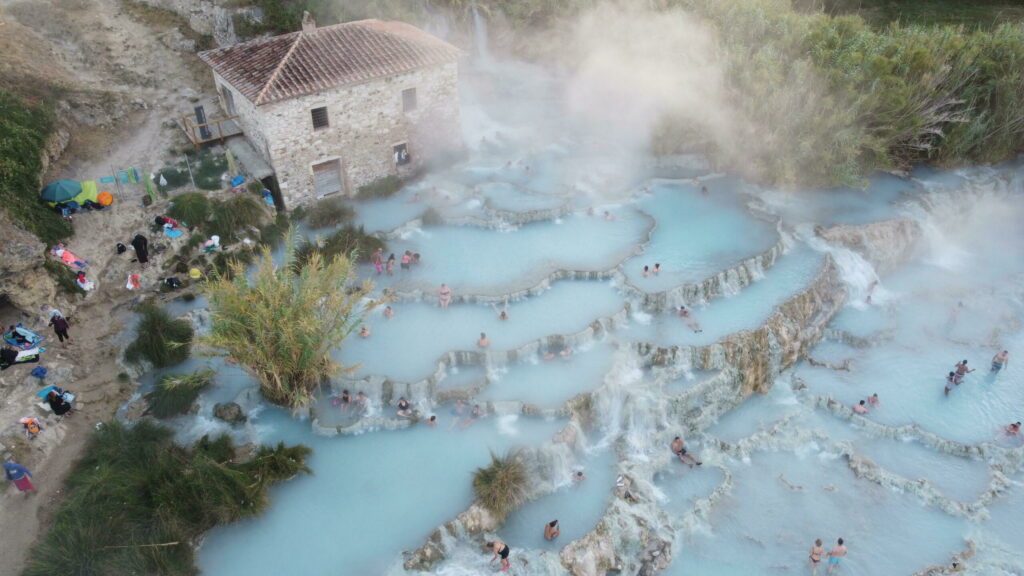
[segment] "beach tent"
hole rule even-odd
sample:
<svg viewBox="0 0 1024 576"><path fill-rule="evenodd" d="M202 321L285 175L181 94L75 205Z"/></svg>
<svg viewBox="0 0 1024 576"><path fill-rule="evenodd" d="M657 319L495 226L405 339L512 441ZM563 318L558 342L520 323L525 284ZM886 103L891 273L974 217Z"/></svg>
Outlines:
<svg viewBox="0 0 1024 576"><path fill-rule="evenodd" d="M80 183L76 181L67 179L61 179L48 184L41 190L40 199L48 203L52 206L60 202L65 202L72 201L82 193L82 187Z"/></svg>

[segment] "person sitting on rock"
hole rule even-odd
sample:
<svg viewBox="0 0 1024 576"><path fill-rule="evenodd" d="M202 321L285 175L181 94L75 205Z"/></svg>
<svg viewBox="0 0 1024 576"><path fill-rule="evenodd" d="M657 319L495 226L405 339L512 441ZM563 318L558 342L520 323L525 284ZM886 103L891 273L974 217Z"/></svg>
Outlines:
<svg viewBox="0 0 1024 576"><path fill-rule="evenodd" d="M676 436L670 446L671 450L679 459L683 463L688 464L691 468L695 465L699 466L703 463L697 460L693 456L688 454L684 441L680 436Z"/></svg>

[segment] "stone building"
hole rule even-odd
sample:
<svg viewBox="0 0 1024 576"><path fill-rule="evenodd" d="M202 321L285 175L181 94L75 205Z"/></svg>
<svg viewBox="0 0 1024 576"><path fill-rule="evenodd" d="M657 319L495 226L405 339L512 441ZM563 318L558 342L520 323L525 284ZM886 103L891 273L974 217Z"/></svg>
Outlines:
<svg viewBox="0 0 1024 576"><path fill-rule="evenodd" d="M406 177L431 159L446 158L462 149L457 82L459 49L409 24L388 21L364 20L318 28L307 14L301 31L251 41L200 53L199 57L211 67L224 111L238 122L253 147L273 167L283 202L291 208L331 194L354 195L360 188L390 176Z"/></svg>

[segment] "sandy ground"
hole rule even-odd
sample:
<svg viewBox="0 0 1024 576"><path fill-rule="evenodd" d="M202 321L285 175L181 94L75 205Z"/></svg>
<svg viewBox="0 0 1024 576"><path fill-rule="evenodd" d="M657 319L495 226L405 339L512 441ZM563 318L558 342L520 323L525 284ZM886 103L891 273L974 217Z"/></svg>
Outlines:
<svg viewBox="0 0 1024 576"><path fill-rule="evenodd" d="M155 169L168 159L168 150L185 140L168 121L189 111L209 82L172 17L130 7L127 0L0 0L0 72L13 71L45 77L72 91L80 91L122 103L108 108L111 117L74 132L69 148L47 177L96 178L110 173L111 166ZM64 374L63 385L79 394L79 411L59 423L51 414L39 439L16 446L34 475L39 493L26 496L5 484L0 502L0 576L12 576L22 571L29 548L45 528L61 498L63 482L96 424L109 419L134 390L134 383L120 380L116 337L123 329L131 304L141 296L124 288L126 274L139 269L131 254L116 255L115 243L127 243L136 232L145 231L160 207L142 208L140 192L135 192L106 212L76 216L70 249L90 262L89 275L99 286L71 312L71 344L59 345L41 317L19 319L47 333L50 340L41 364ZM0 374L0 430L8 439L21 428L16 423L21 416L43 414L34 404L37 385L31 381L30 366L16 366ZM160 255L143 275L151 287L160 276ZM79 109L63 110L68 116L92 111ZM150 236L151 247L161 239Z"/></svg>

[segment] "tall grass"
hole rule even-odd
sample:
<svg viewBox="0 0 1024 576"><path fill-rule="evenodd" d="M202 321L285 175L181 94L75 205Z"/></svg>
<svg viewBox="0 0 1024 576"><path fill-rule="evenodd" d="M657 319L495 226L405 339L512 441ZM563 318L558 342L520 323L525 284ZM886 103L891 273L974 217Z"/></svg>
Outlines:
<svg viewBox="0 0 1024 576"><path fill-rule="evenodd" d="M168 210L168 215L186 225L191 227L204 228L210 217L211 211L211 204L210 200L204 192L188 192L177 196L173 200Z"/></svg>
<svg viewBox="0 0 1024 576"><path fill-rule="evenodd" d="M492 452L490 465L480 468L474 472L472 484L477 500L501 521L512 511L526 501L529 479L524 465L515 452L511 452L503 456L498 456Z"/></svg>
<svg viewBox="0 0 1024 576"><path fill-rule="evenodd" d="M358 188L356 196L359 199L364 199L386 198L392 196L402 188L402 180L394 175L388 175Z"/></svg>
<svg viewBox="0 0 1024 576"><path fill-rule="evenodd" d="M306 218L308 225L312 228L317 229L331 227L351 222L355 216L355 210L340 197L335 196L318 202L308 211Z"/></svg>
<svg viewBox="0 0 1024 576"><path fill-rule="evenodd" d="M148 413L158 418L168 418L184 414L188 412L202 391L212 383L214 375L214 370L199 370L189 375L173 374L163 376L156 385L153 391L147 394L146 398L149 406Z"/></svg>
<svg viewBox="0 0 1024 576"><path fill-rule="evenodd" d="M325 239L318 241L307 241L300 244L296 251L296 260L297 270L306 265L313 253L319 253L324 259L331 259L338 256L353 258L367 262L377 249L386 250L386 244L384 240L371 234L367 234L362 226L356 227L349 224L337 230Z"/></svg>
<svg viewBox="0 0 1024 576"><path fill-rule="evenodd" d="M206 230L208 236L219 235L223 241L228 242L240 238L249 228L257 228L263 220L267 218L268 212L264 205L251 195L236 195L226 200L213 202L211 206L211 217Z"/></svg>
<svg viewBox="0 0 1024 576"><path fill-rule="evenodd" d="M27 101L10 92L0 89L0 208L10 214L13 220L46 243L53 244L72 235L71 225L38 199L43 151L54 124L54 115L48 100Z"/></svg>
<svg viewBox="0 0 1024 576"><path fill-rule="evenodd" d="M311 451L306 446L261 447L253 459L243 463L233 462L234 447L229 437L203 438L190 449L173 443L173 431L144 420L129 428L114 420L96 431L68 479L66 496L60 504L49 532L33 547L24 576L82 575L117 576L128 574L158 574L166 576L190 576L195 574L193 542L204 532L218 525L257 515L268 506L268 486L309 470L304 463Z"/></svg>
<svg viewBox="0 0 1024 576"><path fill-rule="evenodd" d="M174 319L164 310L152 304L146 304L140 310L142 317L138 325L136 339L125 349L125 360L134 363L148 361L158 368L176 365L188 359L193 338L193 330L190 323L183 319Z"/></svg>
<svg viewBox="0 0 1024 576"><path fill-rule="evenodd" d="M331 359L331 354L361 322L364 309L363 300L373 288L369 283L355 284L354 266L343 254L327 259L314 250L301 268L296 261L297 234L291 229L286 240L283 262L276 266L269 250L265 246L254 274L245 275L240 264L232 264L233 278L216 274L205 286L212 317L211 331L204 341L235 360L259 381L264 397L274 403L292 407L300 407L308 404L324 379L337 372L341 367Z"/></svg>

